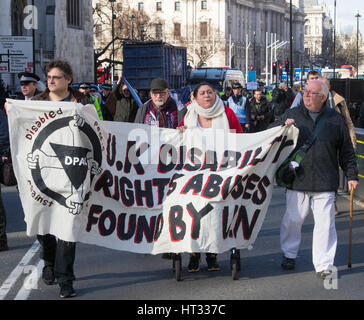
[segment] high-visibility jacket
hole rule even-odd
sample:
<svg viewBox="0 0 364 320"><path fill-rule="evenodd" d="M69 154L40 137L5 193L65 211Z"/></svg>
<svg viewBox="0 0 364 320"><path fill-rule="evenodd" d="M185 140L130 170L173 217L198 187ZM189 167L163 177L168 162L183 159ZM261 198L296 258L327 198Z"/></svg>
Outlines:
<svg viewBox="0 0 364 320"><path fill-rule="evenodd" d="M95 96L91 95L90 95L92 103L93 103L96 109L97 113L99 117L99 120L103 120L102 110L97 98Z"/></svg>
<svg viewBox="0 0 364 320"><path fill-rule="evenodd" d="M265 89L265 92L264 92L268 102L271 102L272 100L272 93L267 89Z"/></svg>
<svg viewBox="0 0 364 320"><path fill-rule="evenodd" d="M247 123L246 106L248 99L244 96L243 96L236 102L234 102L233 96L230 96L228 100L228 105L234 112L240 123Z"/></svg>

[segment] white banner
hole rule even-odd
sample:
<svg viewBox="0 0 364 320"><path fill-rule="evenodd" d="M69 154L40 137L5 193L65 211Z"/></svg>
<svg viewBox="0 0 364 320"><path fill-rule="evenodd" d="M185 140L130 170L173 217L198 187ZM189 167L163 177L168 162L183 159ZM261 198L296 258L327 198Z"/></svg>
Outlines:
<svg viewBox="0 0 364 320"><path fill-rule="evenodd" d="M9 100L8 116L12 156L29 236L50 233L66 241L78 241L120 250L142 253L185 252L209 252L220 253L233 248L246 248L253 244L263 223L272 194L275 171L297 144L298 129L279 127L253 134L234 134L218 130L204 129L187 130L183 133L170 129L162 129L145 125L104 121L99 121L93 105L84 106L70 102L23 101Z"/></svg>

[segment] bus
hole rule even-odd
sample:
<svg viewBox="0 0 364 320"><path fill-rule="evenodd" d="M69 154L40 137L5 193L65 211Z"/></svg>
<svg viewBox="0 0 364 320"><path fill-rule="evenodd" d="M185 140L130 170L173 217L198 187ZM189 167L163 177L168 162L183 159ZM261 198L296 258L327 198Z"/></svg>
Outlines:
<svg viewBox="0 0 364 320"><path fill-rule="evenodd" d="M352 78L356 75L356 71L355 67L354 67L351 65L343 65L339 68L341 69L345 69L349 70L349 77Z"/></svg>

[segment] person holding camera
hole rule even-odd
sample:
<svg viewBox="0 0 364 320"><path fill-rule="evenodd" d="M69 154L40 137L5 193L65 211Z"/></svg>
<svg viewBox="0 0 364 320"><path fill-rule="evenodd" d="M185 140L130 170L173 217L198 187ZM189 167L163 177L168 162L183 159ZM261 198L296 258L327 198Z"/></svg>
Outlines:
<svg viewBox="0 0 364 320"><path fill-rule="evenodd" d="M273 90L272 95L272 105L274 117L275 120L279 118L291 105L292 101L294 100L294 96L293 92L291 88L288 88L287 84L283 83L281 83L278 87Z"/></svg>
<svg viewBox="0 0 364 320"><path fill-rule="evenodd" d="M322 80L311 80L303 93L303 103L298 107L288 110L270 126L286 125L287 126L296 125L299 130L299 134L296 149L301 148L312 134L316 126L322 117L327 118L320 123L321 128L310 147L305 151L305 155L298 168L295 168L296 175L291 187L286 190L286 211L282 220L280 233L281 247L283 253L282 268L286 270L291 270L295 268L295 260L297 256L301 239L301 228L306 217L312 211L315 223L313 233L312 252L313 262L317 275L323 279L331 274L337 247L337 236L335 226L335 194L339 185L339 164L347 177L349 190L358 186L357 167L354 151L345 119L326 104L329 88Z"/></svg>

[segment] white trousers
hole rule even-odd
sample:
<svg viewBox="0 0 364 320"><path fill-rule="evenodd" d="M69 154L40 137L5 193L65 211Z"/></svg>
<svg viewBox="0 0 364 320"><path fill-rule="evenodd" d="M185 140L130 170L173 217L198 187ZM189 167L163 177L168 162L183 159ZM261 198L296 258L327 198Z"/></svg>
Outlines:
<svg viewBox="0 0 364 320"><path fill-rule="evenodd" d="M334 264L334 260L337 246L337 237L335 225L335 207L334 203L335 197L335 192L304 192L287 190L286 195L286 211L281 224L280 236L282 253L288 258L295 259L297 256L301 240L301 231L303 222L312 209L314 220L314 224L312 248L313 264L317 273L318 272L330 269Z"/></svg>

